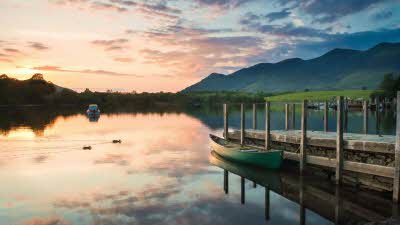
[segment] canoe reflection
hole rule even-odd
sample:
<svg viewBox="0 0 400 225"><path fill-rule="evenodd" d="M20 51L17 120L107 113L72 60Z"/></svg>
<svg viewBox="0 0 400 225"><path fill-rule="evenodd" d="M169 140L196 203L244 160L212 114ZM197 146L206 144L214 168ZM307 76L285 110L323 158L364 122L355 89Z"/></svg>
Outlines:
<svg viewBox="0 0 400 225"><path fill-rule="evenodd" d="M276 171L261 169L229 161L223 158L213 151L210 156L210 163L224 170L224 176L223 187L226 194L228 194L229 178L229 172L237 175L241 177L241 203L245 205L245 181L249 180L265 188L265 219L270 220L270 193L271 191L299 205L299 220L300 224L306 224L306 216L309 211L312 211L336 224L359 224L360 222L381 221L391 216L392 202L388 199L383 197L370 195L366 192L356 192L337 188L329 182L314 179L310 176L299 176L295 173L286 170Z"/></svg>

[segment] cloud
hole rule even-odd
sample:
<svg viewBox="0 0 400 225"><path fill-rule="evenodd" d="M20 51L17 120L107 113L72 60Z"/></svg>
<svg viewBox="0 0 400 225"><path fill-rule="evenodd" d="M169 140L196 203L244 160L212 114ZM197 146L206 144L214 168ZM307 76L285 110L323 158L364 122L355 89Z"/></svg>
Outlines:
<svg viewBox="0 0 400 225"><path fill-rule="evenodd" d="M14 48L4 48L3 50L9 53L23 53L19 50Z"/></svg>
<svg viewBox="0 0 400 225"><path fill-rule="evenodd" d="M49 47L39 42L28 42L29 45L27 46L36 50L42 51L43 50L48 50L49 48Z"/></svg>
<svg viewBox="0 0 400 225"><path fill-rule="evenodd" d="M264 16L269 22L274 22L272 21L283 19L289 17L291 13L289 8L286 8L278 12L273 12L269 13Z"/></svg>
<svg viewBox="0 0 400 225"><path fill-rule="evenodd" d="M102 46L112 46L118 44L123 44L129 42L129 40L127 39L114 39L112 40L95 40L91 42L92 44Z"/></svg>
<svg viewBox="0 0 400 225"><path fill-rule="evenodd" d="M42 163L46 161L49 157L45 155L40 155L38 156L33 158L33 161L36 163Z"/></svg>
<svg viewBox="0 0 400 225"><path fill-rule="evenodd" d="M168 7L166 4L166 2L159 2L155 4L149 4L142 2L137 2L126 0L110 0L110 2L117 3L121 5L129 6L133 6L151 11L154 11L167 13L180 14L182 11L179 9Z"/></svg>
<svg viewBox="0 0 400 225"><path fill-rule="evenodd" d="M298 9L307 14L313 16L314 22L321 23L330 23L335 21L342 17L356 13L376 6L390 0L334 0L336 1L328 0L317 0L319 1L311 0L305 0L301 1L293 0L275 0L281 5L283 5Z"/></svg>
<svg viewBox="0 0 400 225"><path fill-rule="evenodd" d="M95 40L90 43L93 44L93 45L103 47L105 51L120 51L128 48L129 47L125 45L130 41L127 39L113 39L111 40Z"/></svg>
<svg viewBox="0 0 400 225"><path fill-rule="evenodd" d="M0 58L0 61L3 62L10 63L15 62L13 60L5 58Z"/></svg>
<svg viewBox="0 0 400 225"><path fill-rule="evenodd" d="M315 37L322 38L328 35L330 28L322 29L304 26L300 26L292 22L287 22L289 23L279 25L265 24L256 19L251 18L260 18L259 16L251 14L246 14L241 20L242 25L244 25L247 30L270 34L275 36L291 38L296 37Z"/></svg>
<svg viewBox="0 0 400 225"><path fill-rule="evenodd" d="M134 60L133 58L127 57L115 57L113 60L117 62L121 62L126 63L133 62Z"/></svg>
<svg viewBox="0 0 400 225"><path fill-rule="evenodd" d="M76 70L64 69L58 66L51 66L48 65L44 66L39 66L31 68L35 70L48 71L62 72L73 73L93 74L103 75L114 76L118 76L137 77L143 77L141 76L132 74L122 73L104 70L94 70L90 69Z"/></svg>
<svg viewBox="0 0 400 225"><path fill-rule="evenodd" d="M373 15L372 18L375 20L385 20L390 18L394 15L393 14L391 11L383 11L379 12Z"/></svg>
<svg viewBox="0 0 400 225"><path fill-rule="evenodd" d="M73 224L69 222L63 218L54 216L56 217L40 218L33 218L28 220L21 223L21 225L71 225Z"/></svg>
<svg viewBox="0 0 400 225"><path fill-rule="evenodd" d="M130 10L133 10L149 18L154 19L154 17L171 20L176 20L180 17L177 15L181 14L181 10L167 6L167 1L160 1L150 4L146 1L117 0L111 0L108 2L95 1L81 0L62 0L56 3L60 5L74 5L79 7L79 9L86 8L96 10L104 10L116 12L121 13L125 13Z"/></svg>
<svg viewBox="0 0 400 225"><path fill-rule="evenodd" d="M91 203L87 201L81 199L77 200L69 199L59 199L55 201L54 200L53 206L59 208L77 209L80 208L87 208L91 206Z"/></svg>
<svg viewBox="0 0 400 225"><path fill-rule="evenodd" d="M364 50L373 47L373 46L382 42L400 42L400 28L396 29L382 29L373 31L369 31L350 33L341 33L333 34L325 36L324 41L319 42L303 41L298 43L296 47L297 51L302 51L304 56L309 52L310 57L314 55L310 52L319 52L319 54L323 53L330 50L334 48L348 48L353 49Z"/></svg>
<svg viewBox="0 0 400 225"><path fill-rule="evenodd" d="M201 6L212 6L221 8L226 9L232 8L236 8L244 4L254 1L255 0L195 0L195 2L199 4Z"/></svg>
<svg viewBox="0 0 400 225"><path fill-rule="evenodd" d="M154 49L143 49L141 53L147 63L160 65L165 68L170 68L172 73L176 74L178 76L190 76L195 77L201 75L206 72L216 72L214 70L226 63L234 62L238 66L246 66L246 58L261 51L262 51L262 38L251 36L234 36L232 37L202 37L189 39L185 40L175 39L173 45L178 47L173 51L165 51L165 52ZM163 43L168 39L161 38L159 41Z"/></svg>
<svg viewBox="0 0 400 225"><path fill-rule="evenodd" d="M317 57L335 48L344 48L361 50L365 50L374 46L382 42L400 42L400 28L398 29L384 29L372 31L349 33L323 34L323 39L316 41L309 39L301 39L294 41L287 41L283 39L276 47L269 49L258 55L250 56L248 59L252 64L268 61L274 62L289 58L296 57L307 59Z"/></svg>
<svg viewBox="0 0 400 225"><path fill-rule="evenodd" d="M91 3L91 8L99 10L111 10L119 12L124 12L128 11L128 9L123 7L117 6L113 4L100 2L98 1L96 1Z"/></svg>

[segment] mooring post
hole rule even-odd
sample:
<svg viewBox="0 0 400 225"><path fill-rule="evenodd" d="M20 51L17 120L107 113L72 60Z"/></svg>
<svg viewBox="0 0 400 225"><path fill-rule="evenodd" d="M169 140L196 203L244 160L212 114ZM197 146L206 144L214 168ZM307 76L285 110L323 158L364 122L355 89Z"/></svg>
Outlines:
<svg viewBox="0 0 400 225"><path fill-rule="evenodd" d="M223 135L226 140L228 140L228 106L227 104L223 104L224 122L224 135Z"/></svg>
<svg viewBox="0 0 400 225"><path fill-rule="evenodd" d="M363 128L364 134L368 134L368 102L369 101L365 100L363 102Z"/></svg>
<svg viewBox="0 0 400 225"><path fill-rule="evenodd" d="M295 106L297 105L293 104L292 105L292 116L291 121L292 125L292 129L295 130L295 109L296 111Z"/></svg>
<svg viewBox="0 0 400 225"><path fill-rule="evenodd" d="M344 104L344 132L347 132L348 130L348 99L346 96Z"/></svg>
<svg viewBox="0 0 400 225"><path fill-rule="evenodd" d="M270 102L268 101L266 101L265 108L265 112L266 114L265 119L266 117L265 126L265 150L269 150L271 146L270 131Z"/></svg>
<svg viewBox="0 0 400 225"><path fill-rule="evenodd" d="M257 126L257 114L256 109L257 111L256 106L256 104L253 104L253 129L256 130Z"/></svg>
<svg viewBox="0 0 400 225"><path fill-rule="evenodd" d="M328 125L328 103L326 100L324 103L324 131L327 132L328 132L328 128L329 130Z"/></svg>
<svg viewBox="0 0 400 225"><path fill-rule="evenodd" d="M243 177L241 177L241 204L245 204L245 178Z"/></svg>
<svg viewBox="0 0 400 225"><path fill-rule="evenodd" d="M337 185L341 184L342 180L343 157L343 97L341 96L337 98L337 130L336 151L336 173L335 180Z"/></svg>
<svg viewBox="0 0 400 225"><path fill-rule="evenodd" d="M242 102L241 107L241 129L240 144L242 145L244 144L245 134L245 116L244 105Z"/></svg>
<svg viewBox="0 0 400 225"><path fill-rule="evenodd" d="M375 97L375 107L376 123L376 134L379 135L380 135L380 117L379 106L380 102L379 97Z"/></svg>
<svg viewBox="0 0 400 225"><path fill-rule="evenodd" d="M400 91L397 92L396 113L396 134L395 155L395 162L393 186L393 201L397 203L399 202L400 196L400 145Z"/></svg>
<svg viewBox="0 0 400 225"><path fill-rule="evenodd" d="M270 192L269 187L265 187L265 220L268 221L270 217Z"/></svg>
<svg viewBox="0 0 400 225"><path fill-rule="evenodd" d="M289 105L287 104L285 104L285 130L289 130L289 120L288 122L289 118Z"/></svg>
<svg viewBox="0 0 400 225"><path fill-rule="evenodd" d="M225 194L228 194L229 190L229 175L228 170L224 170L224 188Z"/></svg>
<svg viewBox="0 0 400 225"><path fill-rule="evenodd" d="M305 168L306 160L306 148L307 130L307 100L303 100L302 104L302 108L301 127L301 131L300 150L300 173L303 174Z"/></svg>

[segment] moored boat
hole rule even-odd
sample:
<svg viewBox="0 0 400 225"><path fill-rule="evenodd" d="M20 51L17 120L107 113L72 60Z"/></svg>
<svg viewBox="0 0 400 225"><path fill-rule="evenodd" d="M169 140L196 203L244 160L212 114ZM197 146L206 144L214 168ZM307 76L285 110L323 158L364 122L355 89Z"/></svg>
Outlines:
<svg viewBox="0 0 400 225"><path fill-rule="evenodd" d="M264 168L271 169L277 169L281 166L283 159L283 150L272 150L264 151L254 148L239 145L228 141L224 139L211 134L210 133L211 146L216 153L225 158L231 160L242 163L253 165Z"/></svg>
<svg viewBox="0 0 400 225"><path fill-rule="evenodd" d="M92 117L96 117L100 115L100 111L98 105L96 104L90 104L88 107L87 111L86 112L88 116Z"/></svg>

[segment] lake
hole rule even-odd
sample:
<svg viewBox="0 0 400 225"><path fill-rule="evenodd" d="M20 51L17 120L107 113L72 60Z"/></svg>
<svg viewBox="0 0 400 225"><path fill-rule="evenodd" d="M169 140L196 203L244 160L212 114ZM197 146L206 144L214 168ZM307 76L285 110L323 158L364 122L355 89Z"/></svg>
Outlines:
<svg viewBox="0 0 400 225"><path fill-rule="evenodd" d="M81 109L32 108L28 109L0 109L0 225L24 224L34 225L57 224L61 225L122 224L300 224L335 224L335 220L343 224L353 224L364 223L370 220L381 220L392 215L391 196L350 189L337 190L327 180L299 179L295 165L287 164L281 173L272 172L235 164L210 154L208 133L221 135L223 126L222 107L157 110L105 110L97 121L89 120ZM395 125L393 112L381 113L380 134L393 134ZM362 112L349 112L349 132L362 132ZM309 126L311 130L322 130L322 111L310 111ZM284 116L283 110L272 111L272 129L283 129ZM230 114L230 126L238 128L240 113L236 107ZM264 126L264 114L261 108L258 114L258 125L261 130ZM376 132L374 113L370 112L370 133ZM335 111L330 111L330 128L335 129ZM251 109L247 108L246 125L251 126ZM300 113L295 120L299 129ZM83 150L82 146L90 146L92 150ZM110 143L120 139L122 143Z"/></svg>

